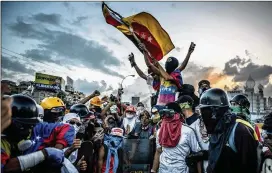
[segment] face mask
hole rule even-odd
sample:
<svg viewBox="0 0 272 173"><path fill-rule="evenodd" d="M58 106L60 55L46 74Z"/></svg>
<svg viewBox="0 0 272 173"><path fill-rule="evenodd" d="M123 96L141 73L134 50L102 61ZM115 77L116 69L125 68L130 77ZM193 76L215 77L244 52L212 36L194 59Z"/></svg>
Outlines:
<svg viewBox="0 0 272 173"><path fill-rule="evenodd" d="M243 108L239 106L231 106L230 109L231 107L231 112L239 116L240 116L245 119L245 120L250 122L251 121L251 117L249 113L248 115L248 110L245 108Z"/></svg>
<svg viewBox="0 0 272 173"><path fill-rule="evenodd" d="M139 106L138 108L137 106L137 111L143 111L144 109L144 107L143 106Z"/></svg>
<svg viewBox="0 0 272 173"><path fill-rule="evenodd" d="M177 59L173 57L169 57L166 62L165 65L166 72L169 74L173 72L178 66L178 60Z"/></svg>
<svg viewBox="0 0 272 173"><path fill-rule="evenodd" d="M134 114L126 113L126 117L129 119L133 118L134 116Z"/></svg>
<svg viewBox="0 0 272 173"><path fill-rule="evenodd" d="M96 111L94 112L101 113L102 111L103 110L99 107L95 107L97 108L92 108Z"/></svg>
<svg viewBox="0 0 272 173"><path fill-rule="evenodd" d="M212 134L214 131L217 124L217 120L215 116L214 118L213 111L211 109L207 108L202 108L201 111L201 115L204 123L207 130L208 135L209 134Z"/></svg>

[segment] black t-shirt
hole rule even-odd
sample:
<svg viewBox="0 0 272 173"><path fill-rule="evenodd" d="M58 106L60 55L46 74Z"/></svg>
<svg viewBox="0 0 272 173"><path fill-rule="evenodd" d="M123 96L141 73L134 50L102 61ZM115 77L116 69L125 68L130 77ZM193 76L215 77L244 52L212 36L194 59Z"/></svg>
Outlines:
<svg viewBox="0 0 272 173"><path fill-rule="evenodd" d="M245 124L238 123L238 124L235 130L235 137L234 135L235 146L237 150L237 153L232 150L229 146L225 145L217 163L215 168L214 173L256 173L257 171L257 151L258 141L255 140L254 135L254 131L250 128L244 125Z"/></svg>

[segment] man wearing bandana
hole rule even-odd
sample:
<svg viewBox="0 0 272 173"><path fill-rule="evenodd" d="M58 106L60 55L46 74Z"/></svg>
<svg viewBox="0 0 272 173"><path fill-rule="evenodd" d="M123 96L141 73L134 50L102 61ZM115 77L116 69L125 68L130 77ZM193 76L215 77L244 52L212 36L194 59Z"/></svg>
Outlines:
<svg viewBox="0 0 272 173"><path fill-rule="evenodd" d="M185 119L185 123L192 128L195 132L196 133L198 142L202 151L195 153L190 154L186 159L187 166L188 165L197 165L198 162L203 162L203 172L206 172L206 169L208 165L207 157L206 159L205 156L208 152L209 144L209 138L206 132L206 130L205 125L203 128L203 120L201 119L199 114L193 112L193 110L194 100L188 95L184 95L179 98L177 102L179 105L181 109L181 113L183 114Z"/></svg>
<svg viewBox="0 0 272 173"><path fill-rule="evenodd" d="M198 84L199 89L198 87L199 98L200 96L201 98L202 93L207 90L211 88L210 86L210 82L207 80L201 80Z"/></svg>
<svg viewBox="0 0 272 173"><path fill-rule="evenodd" d="M243 95L239 94L235 96L230 100L232 113L236 114L239 118L241 118L246 121L250 123L255 129L256 132L258 136L259 141L261 141L261 137L258 126L254 124L251 120L251 115L249 110L250 106L250 103L247 97Z"/></svg>
<svg viewBox="0 0 272 173"><path fill-rule="evenodd" d="M180 112L180 108L177 109L178 105L174 102L166 104L166 109L161 110L160 113L162 117L162 122L161 127L158 131L156 135L156 148L157 148L153 165L151 172L157 172L158 166L157 160L159 157L159 173L189 173L189 169L185 162L185 158L192 152L197 152L201 150L198 144L196 136L194 132L191 128L186 125L182 123L183 119L181 115L177 112ZM198 169L198 173L202 172Z"/></svg>
<svg viewBox="0 0 272 173"><path fill-rule="evenodd" d="M167 103L174 102L176 99L176 95L183 82L181 75L181 72L185 69L187 65L191 55L193 52L195 48L195 44L192 42L189 49L186 57L182 64L179 67L179 60L174 57L169 57L166 62L165 65L165 71L163 68L158 62L157 60L151 57L149 57L148 53L145 51L143 51L146 64L150 70L156 74L160 76L160 89L158 98L157 105L160 106L160 109L164 107ZM146 50L143 44L139 46L144 50ZM151 58L152 62L151 64L150 60Z"/></svg>
<svg viewBox="0 0 272 173"><path fill-rule="evenodd" d="M258 138L256 133L253 127L247 122L243 120L237 118L237 116L231 113L227 95L223 90L217 88L209 89L203 93L200 99L200 109L203 120L207 130L207 133L210 134L209 157L209 164L207 170L208 173L257 173L257 156Z"/></svg>

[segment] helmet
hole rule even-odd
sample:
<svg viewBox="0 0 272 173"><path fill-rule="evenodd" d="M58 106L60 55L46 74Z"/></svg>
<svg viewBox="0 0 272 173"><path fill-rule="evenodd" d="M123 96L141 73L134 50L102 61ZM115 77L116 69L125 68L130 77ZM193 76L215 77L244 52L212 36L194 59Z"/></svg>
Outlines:
<svg viewBox="0 0 272 173"><path fill-rule="evenodd" d="M127 112L132 112L136 113L136 111L135 107L131 105L132 106L128 106L125 111L125 112L129 111Z"/></svg>
<svg viewBox="0 0 272 173"><path fill-rule="evenodd" d="M250 103L246 96L242 95L243 94L239 94L235 96L230 100L230 103L234 102L235 103L242 107L249 109L250 107Z"/></svg>
<svg viewBox="0 0 272 173"><path fill-rule="evenodd" d="M86 105L82 104L73 104L75 105L71 106L70 111L70 113L74 113L78 114L81 118L83 118L90 112Z"/></svg>
<svg viewBox="0 0 272 173"><path fill-rule="evenodd" d="M41 120L39 117L39 111L36 105L36 104L35 100L27 96L21 94L11 95L12 101L11 105L12 113L12 119L23 124L35 124L41 121Z"/></svg>
<svg viewBox="0 0 272 173"><path fill-rule="evenodd" d="M202 95L200 99L200 110L201 108L210 107L229 107L229 104L227 94L221 89L217 88L213 88L205 91Z"/></svg>
<svg viewBox="0 0 272 173"><path fill-rule="evenodd" d="M42 100L40 105L43 107L44 111L44 116L43 120L46 122L52 122L52 123L60 121L60 118L63 117L63 116L65 112L65 106L63 102L60 98L56 97L47 97Z"/></svg>
<svg viewBox="0 0 272 173"><path fill-rule="evenodd" d="M102 104L100 98L96 96L97 97L95 97L90 100L90 104L96 106L100 107Z"/></svg>
<svg viewBox="0 0 272 173"><path fill-rule="evenodd" d="M44 108L42 109L51 109L55 107L65 107L65 105L61 99L57 97L49 97L45 98L42 100L40 105Z"/></svg>
<svg viewBox="0 0 272 173"><path fill-rule="evenodd" d="M38 105L36 105L38 109L38 113L40 118L43 119L44 115L44 111L43 107L37 104Z"/></svg>
<svg viewBox="0 0 272 173"><path fill-rule="evenodd" d="M184 95L180 97L179 98L177 101L177 102L180 106L182 110L183 109L192 108L194 103L194 100L188 95Z"/></svg>

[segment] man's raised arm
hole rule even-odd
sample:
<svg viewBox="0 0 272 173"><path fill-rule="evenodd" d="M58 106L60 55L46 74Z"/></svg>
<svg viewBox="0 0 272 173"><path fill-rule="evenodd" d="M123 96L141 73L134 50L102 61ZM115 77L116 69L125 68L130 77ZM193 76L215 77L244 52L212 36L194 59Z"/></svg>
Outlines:
<svg viewBox="0 0 272 173"><path fill-rule="evenodd" d="M187 65L191 55L192 54L194 50L196 45L192 42L191 43L191 44L189 48L188 52L185 59L180 66L180 67L177 68L181 71L183 71L186 67Z"/></svg>

